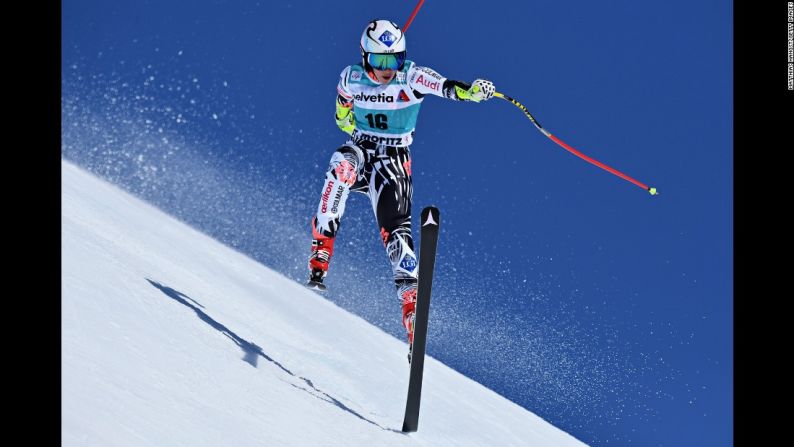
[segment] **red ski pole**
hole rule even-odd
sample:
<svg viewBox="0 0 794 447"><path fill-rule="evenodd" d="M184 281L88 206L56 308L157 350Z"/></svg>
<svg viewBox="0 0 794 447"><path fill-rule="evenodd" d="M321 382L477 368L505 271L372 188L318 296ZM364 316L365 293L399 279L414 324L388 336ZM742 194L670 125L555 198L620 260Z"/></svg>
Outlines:
<svg viewBox="0 0 794 447"><path fill-rule="evenodd" d="M657 189L640 182L633 178L590 157L573 148L543 128L540 124L529 112L526 107L514 99L499 92L495 92L494 96L501 98L510 102L517 107L522 110L539 131L556 143L565 149L584 160L640 187L647 191L652 195L658 195Z"/></svg>
<svg viewBox="0 0 794 447"><path fill-rule="evenodd" d="M424 0L419 0L418 4L417 4L406 23L402 29L403 33L405 33L415 17L424 2Z"/></svg>

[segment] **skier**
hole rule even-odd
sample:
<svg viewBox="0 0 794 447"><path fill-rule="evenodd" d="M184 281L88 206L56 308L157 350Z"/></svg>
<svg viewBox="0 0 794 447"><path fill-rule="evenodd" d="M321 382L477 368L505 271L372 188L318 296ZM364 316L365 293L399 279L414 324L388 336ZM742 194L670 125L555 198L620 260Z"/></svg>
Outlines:
<svg viewBox="0 0 794 447"><path fill-rule="evenodd" d="M489 80L477 79L470 84L445 78L430 68L419 66L406 58L406 38L395 22L380 19L371 21L362 33L360 43L362 62L346 67L341 73L337 88L335 120L340 129L350 135L350 139L333 153L325 177L316 214L311 220L313 238L309 263L310 277L306 286L325 291L323 282L328 270L349 191L368 194L377 220L381 237L391 264L398 298L402 305L402 322L407 332L408 342L412 349L417 288L417 260L414 251L411 223L412 185L410 151L419 110L424 97L429 94L454 100L479 102L493 97L496 88Z"/></svg>

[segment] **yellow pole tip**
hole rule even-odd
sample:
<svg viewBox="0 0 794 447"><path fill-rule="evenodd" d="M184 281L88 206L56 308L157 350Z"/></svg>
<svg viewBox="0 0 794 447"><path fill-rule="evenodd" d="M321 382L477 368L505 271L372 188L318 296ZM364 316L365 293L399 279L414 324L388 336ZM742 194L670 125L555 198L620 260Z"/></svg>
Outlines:
<svg viewBox="0 0 794 447"><path fill-rule="evenodd" d="M657 189L652 187L648 190L651 195L658 195Z"/></svg>

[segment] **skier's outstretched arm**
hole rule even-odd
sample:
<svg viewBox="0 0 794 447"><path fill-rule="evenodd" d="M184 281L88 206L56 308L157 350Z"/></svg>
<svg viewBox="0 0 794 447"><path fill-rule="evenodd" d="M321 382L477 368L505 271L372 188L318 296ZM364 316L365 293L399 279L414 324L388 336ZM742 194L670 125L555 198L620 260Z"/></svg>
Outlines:
<svg viewBox="0 0 794 447"><path fill-rule="evenodd" d="M431 94L454 100L478 102L492 98L495 91L494 84L490 81L482 79L477 79L471 83L446 78L429 68L414 65L409 70L408 74L409 84L418 98L427 94Z"/></svg>

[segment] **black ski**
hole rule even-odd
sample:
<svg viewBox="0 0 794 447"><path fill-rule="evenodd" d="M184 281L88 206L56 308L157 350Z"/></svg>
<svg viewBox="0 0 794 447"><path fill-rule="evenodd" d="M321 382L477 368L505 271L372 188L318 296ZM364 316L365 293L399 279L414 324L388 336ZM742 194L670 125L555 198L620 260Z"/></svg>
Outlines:
<svg viewBox="0 0 794 447"><path fill-rule="evenodd" d="M438 209L431 206L423 209L421 214L420 247L419 257L418 286L413 346L411 355L410 374L407 402L402 432L417 432L419 414L428 321L434 268L439 229L440 214Z"/></svg>

